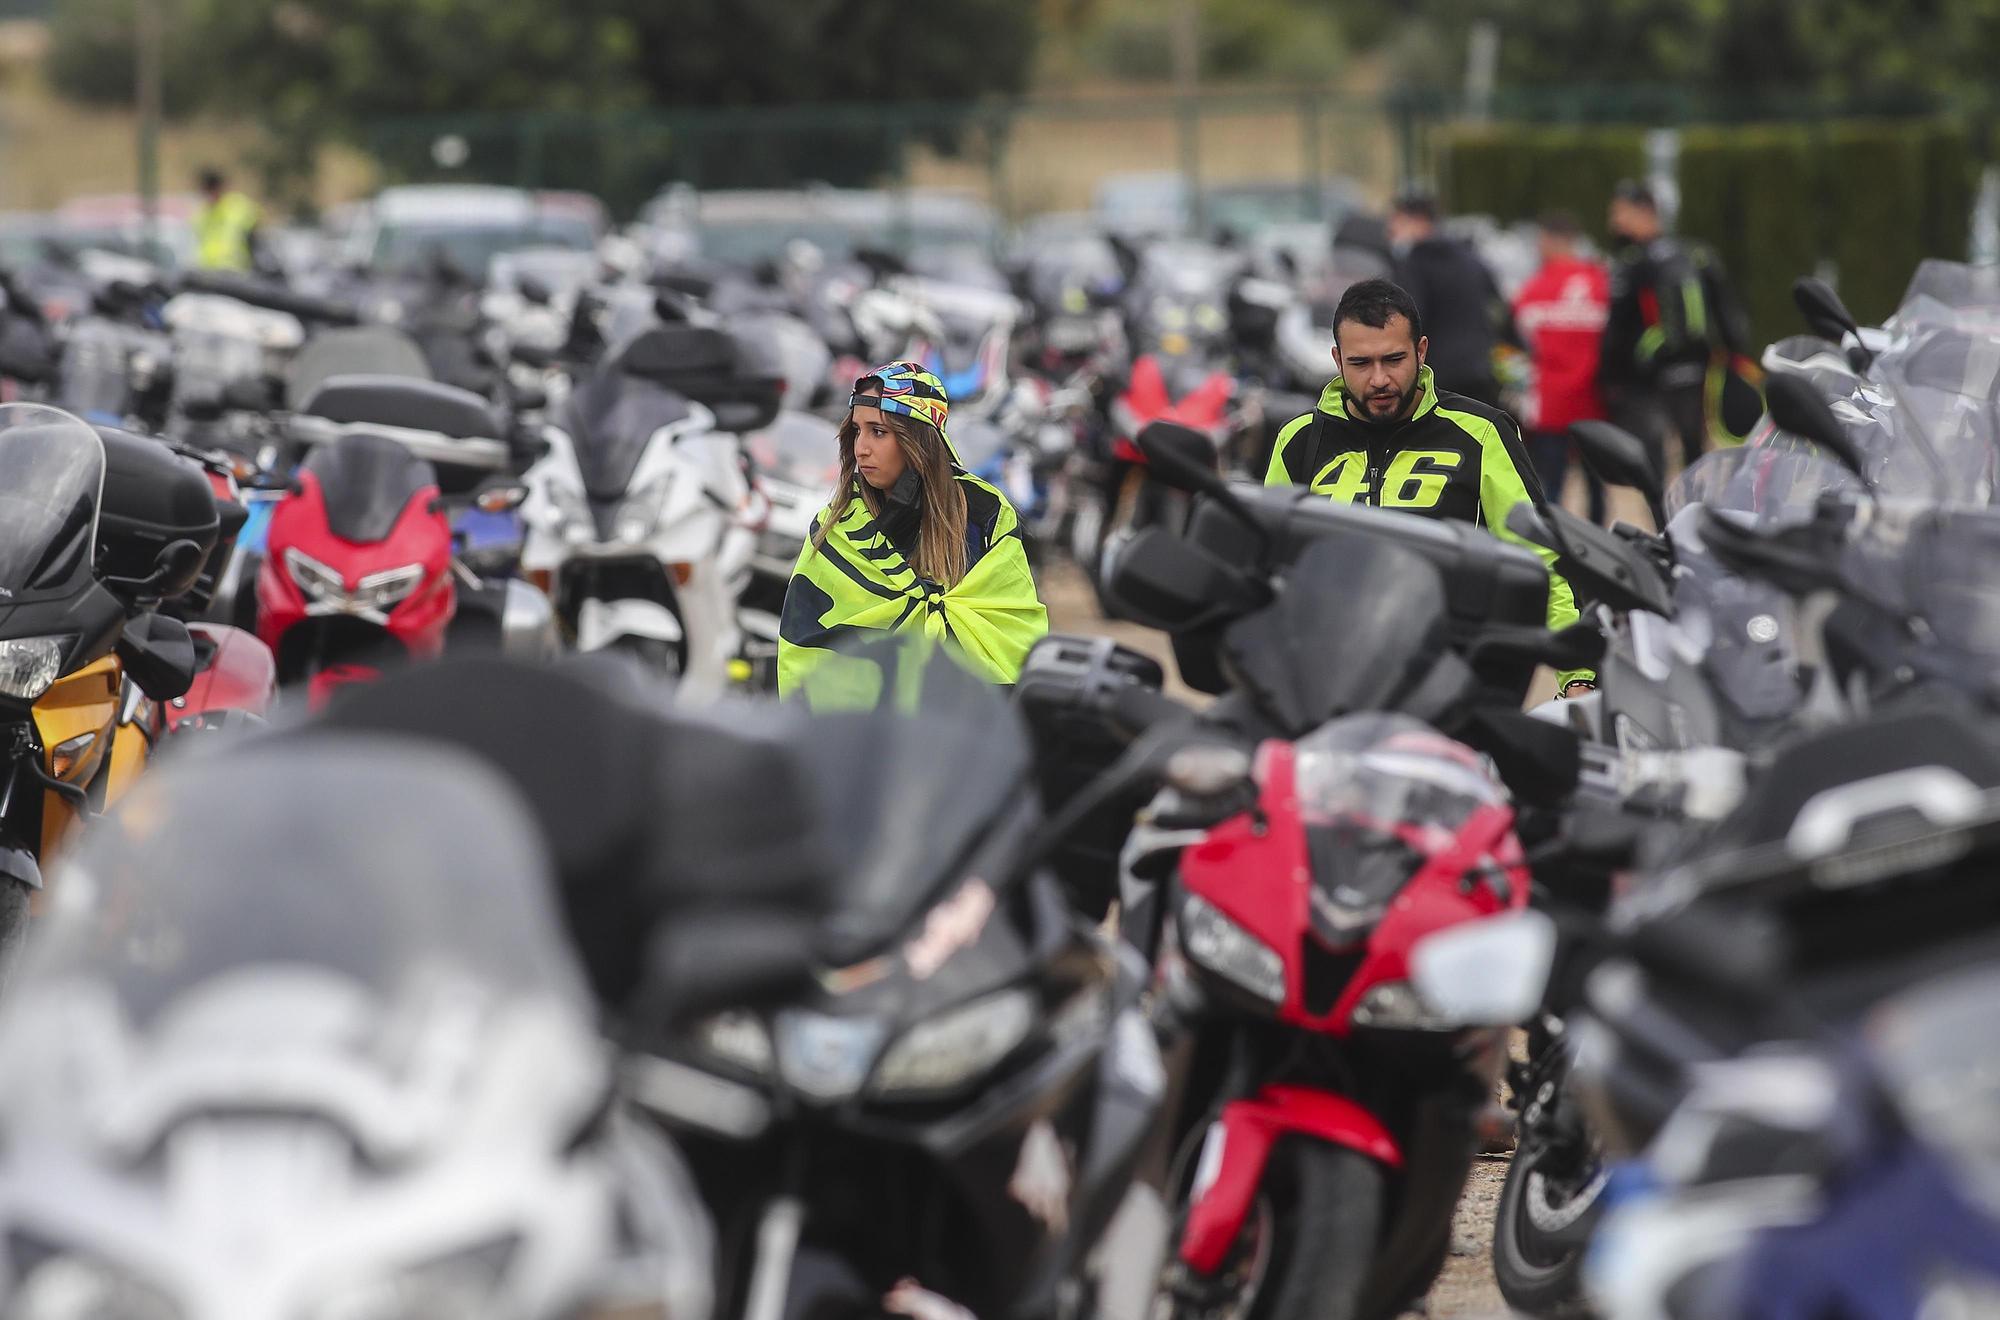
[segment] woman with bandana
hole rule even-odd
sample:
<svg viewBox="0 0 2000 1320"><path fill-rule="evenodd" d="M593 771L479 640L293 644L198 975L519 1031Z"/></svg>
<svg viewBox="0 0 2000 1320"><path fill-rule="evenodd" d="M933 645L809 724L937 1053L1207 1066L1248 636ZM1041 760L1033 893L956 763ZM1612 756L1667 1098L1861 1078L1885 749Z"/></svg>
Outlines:
<svg viewBox="0 0 2000 1320"><path fill-rule="evenodd" d="M805 691L815 704L874 701L881 677L872 662L845 653L887 633L918 633L945 646L961 663L993 684L1013 684L1030 647L1047 631L1046 611L1037 596L1014 509L997 489L962 468L944 430L949 403L939 379L916 364L895 361L857 379L839 435L840 470L831 500L818 516L793 572L783 609L779 648L780 695Z"/></svg>

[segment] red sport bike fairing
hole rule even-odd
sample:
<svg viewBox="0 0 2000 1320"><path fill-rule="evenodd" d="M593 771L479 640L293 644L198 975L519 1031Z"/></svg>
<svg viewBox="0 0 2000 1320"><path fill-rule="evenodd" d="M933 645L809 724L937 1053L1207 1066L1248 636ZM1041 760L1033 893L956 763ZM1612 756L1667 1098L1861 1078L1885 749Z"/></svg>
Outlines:
<svg viewBox="0 0 2000 1320"><path fill-rule="evenodd" d="M274 651L281 684L306 683L312 707L322 706L340 684L376 677L383 667L405 659L433 660L441 654L457 602L451 567L452 539L436 478L430 466L392 438L363 431L348 433L317 449L300 468L297 485L274 509L258 585L258 635Z"/></svg>
<svg viewBox="0 0 2000 1320"><path fill-rule="evenodd" d="M1217 1116L1183 1185L1182 1232L1166 1283L1177 1313L1287 1314L1309 1296L1317 1316L1392 1316L1428 1289L1448 1247L1451 1216L1472 1154L1473 1121L1504 1061L1504 1034L1437 1019L1408 981L1413 945L1436 930L1526 905L1530 884L1508 800L1477 754L1405 716L1361 715L1339 720L1295 743L1266 742L1256 760L1257 806L1212 828L1181 855L1169 981L1186 977L1203 1001L1199 1031L1227 1036L1229 1064Z"/></svg>

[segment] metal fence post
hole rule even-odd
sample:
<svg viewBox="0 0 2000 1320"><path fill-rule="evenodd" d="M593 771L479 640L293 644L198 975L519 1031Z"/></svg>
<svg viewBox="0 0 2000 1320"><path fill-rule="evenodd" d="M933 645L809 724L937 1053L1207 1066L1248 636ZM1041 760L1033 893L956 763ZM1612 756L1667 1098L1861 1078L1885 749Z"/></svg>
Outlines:
<svg viewBox="0 0 2000 1320"><path fill-rule="evenodd" d="M1304 173L1302 184L1304 199L1312 215L1320 219L1326 218L1322 132L1323 111L1321 98L1317 92L1308 92L1301 99L1301 138Z"/></svg>
<svg viewBox="0 0 2000 1320"><path fill-rule="evenodd" d="M523 117L517 156L518 186L528 190L538 186L541 178L546 131L545 117L542 113L532 112Z"/></svg>

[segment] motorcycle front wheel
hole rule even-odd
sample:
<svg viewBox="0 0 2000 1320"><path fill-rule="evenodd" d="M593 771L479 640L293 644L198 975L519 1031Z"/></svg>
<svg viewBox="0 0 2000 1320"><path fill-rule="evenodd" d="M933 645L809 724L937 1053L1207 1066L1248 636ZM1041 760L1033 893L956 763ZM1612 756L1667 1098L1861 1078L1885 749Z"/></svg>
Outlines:
<svg viewBox="0 0 2000 1320"><path fill-rule="evenodd" d="M1524 1129L1501 1192L1495 1218L1492 1256L1498 1288L1511 1307L1528 1315L1551 1318L1574 1316L1583 1313L1580 1274L1585 1244L1596 1217L1605 1176L1590 1153L1565 1149L1541 1133Z"/></svg>
<svg viewBox="0 0 2000 1320"><path fill-rule="evenodd" d="M1255 1204L1225 1262L1213 1278L1191 1277L1177 1261L1168 1265L1168 1280L1153 1311L1154 1320L1373 1320L1360 1314L1361 1298L1380 1245L1386 1189L1382 1166L1351 1149L1293 1137L1279 1142L1272 1151Z"/></svg>

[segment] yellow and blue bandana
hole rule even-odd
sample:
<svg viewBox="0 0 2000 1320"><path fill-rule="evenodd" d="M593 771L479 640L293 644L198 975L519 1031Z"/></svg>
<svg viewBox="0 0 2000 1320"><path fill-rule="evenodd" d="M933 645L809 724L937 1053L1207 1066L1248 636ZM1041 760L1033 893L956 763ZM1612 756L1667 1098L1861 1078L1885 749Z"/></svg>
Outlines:
<svg viewBox="0 0 2000 1320"><path fill-rule="evenodd" d="M879 407L883 412L903 415L928 424L944 437L949 401L940 379L915 362L898 361L874 368L856 380L849 407L859 405Z"/></svg>

